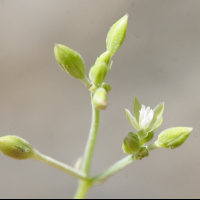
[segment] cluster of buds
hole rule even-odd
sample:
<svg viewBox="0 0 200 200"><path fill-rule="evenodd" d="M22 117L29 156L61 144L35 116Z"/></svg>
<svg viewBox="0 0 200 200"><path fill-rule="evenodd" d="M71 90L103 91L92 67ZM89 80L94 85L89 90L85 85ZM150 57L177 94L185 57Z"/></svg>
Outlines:
<svg viewBox="0 0 200 200"><path fill-rule="evenodd" d="M140 102L135 96L134 99L134 117L130 112L130 111L126 109L126 115L129 121L133 127L137 130L137 134L132 132L131 131L124 140L123 146L123 150L126 154L130 154L134 155L136 159L141 159L149 155L148 150L150 148L142 146L144 145L152 140L154 136L154 132L162 123L163 119L162 115L164 110L164 103L161 103L154 108L153 110L148 107L147 108L143 105ZM182 127L177 127L175 128L168 129L160 133L158 140L149 146L153 147L154 149L163 147L164 148L173 149L178 147L183 144L192 131L192 128Z"/></svg>
<svg viewBox="0 0 200 200"><path fill-rule="evenodd" d="M93 97L92 100L96 108L100 109L104 109L108 106L107 97L107 93L111 90L111 86L104 81L108 73L111 69L113 63L111 60L112 56L118 51L122 44L126 35L127 24L128 20L128 15L126 15L119 20L111 27L107 36L106 42L106 46L107 50L97 58L95 64L90 68L89 76L90 82L87 78L85 72L85 64L81 56L75 51L65 46L60 44L56 44L54 48L55 57L58 63L62 69L75 78L80 80L88 87L91 92Z"/></svg>

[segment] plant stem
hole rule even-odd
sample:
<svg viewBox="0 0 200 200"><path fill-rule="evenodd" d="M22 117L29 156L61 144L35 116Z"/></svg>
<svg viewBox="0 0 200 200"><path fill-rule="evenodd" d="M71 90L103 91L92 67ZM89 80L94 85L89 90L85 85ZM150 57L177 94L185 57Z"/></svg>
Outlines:
<svg viewBox="0 0 200 200"><path fill-rule="evenodd" d="M128 156L117 162L111 166L106 170L93 178L92 177L93 184L99 184L103 182L109 178L111 176L125 167L130 164L136 159L133 158L135 157L131 155L129 156Z"/></svg>
<svg viewBox="0 0 200 200"><path fill-rule="evenodd" d="M157 141L145 147L150 151L158 148L160 147L157 145Z"/></svg>
<svg viewBox="0 0 200 200"><path fill-rule="evenodd" d="M90 88L92 84L90 82L86 76L84 79L81 79L82 83L89 89Z"/></svg>
<svg viewBox="0 0 200 200"><path fill-rule="evenodd" d="M99 125L100 115L100 111L94 107L93 102L92 104L92 119L90 131L87 143L85 150L82 166L82 172L85 173L85 174L88 179L91 163L92 157L96 141ZM74 198L77 199L81 199L85 198L86 195L92 185L91 180L89 183L89 179L84 181L80 180L79 183L78 188L77 190Z"/></svg>
<svg viewBox="0 0 200 200"><path fill-rule="evenodd" d="M37 151L35 151L35 156L32 158L34 159L45 163L66 173L70 174L72 176L81 180L87 180L87 179L84 173L77 170L65 164L54 159L44 155Z"/></svg>
<svg viewBox="0 0 200 200"><path fill-rule="evenodd" d="M88 178L89 175L90 168L91 164L91 161L95 145L98 131L99 125L100 115L100 111L94 107L93 102L92 105L92 120L91 127L87 143L84 155L82 167L82 172L84 172Z"/></svg>
<svg viewBox="0 0 200 200"><path fill-rule="evenodd" d="M81 181L80 179L79 184L79 186L74 197L74 199L84 199L86 196L88 192L91 187L92 186L91 181Z"/></svg>

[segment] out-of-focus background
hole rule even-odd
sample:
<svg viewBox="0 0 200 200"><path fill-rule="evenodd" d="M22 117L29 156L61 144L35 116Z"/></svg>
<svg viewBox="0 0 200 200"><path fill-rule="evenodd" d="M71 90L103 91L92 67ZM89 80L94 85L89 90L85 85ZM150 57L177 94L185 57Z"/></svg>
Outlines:
<svg viewBox="0 0 200 200"><path fill-rule="evenodd" d="M109 106L106 111L102 111L100 127L97 143L94 154L91 174L95 175L125 156L121 148L124 137L133 129L126 118L124 108L132 111L133 105L133 95L137 96L143 104L153 108L160 102L165 102L164 121L161 127L156 131L154 141L161 130L172 127L179 126L194 127L193 132L184 145L174 151L163 149L152 151L149 157L133 163L100 186L93 188L87 198L200 198L200 169L200 87L200 0L67 0L0 0L0 136L9 135L17 135L29 141L31 145L43 153L73 166L78 158L82 156L90 127L91 115L90 95L82 83L62 71L55 60L53 49L55 43L63 44L79 52L85 60L87 68L87 74L98 56L105 51L105 40L110 26L127 13L129 14L127 36L120 50L115 54L113 67L106 80L113 88L109 95ZM72 198L78 182L69 176L46 165L32 160L17 161L0 154L0 198Z"/></svg>

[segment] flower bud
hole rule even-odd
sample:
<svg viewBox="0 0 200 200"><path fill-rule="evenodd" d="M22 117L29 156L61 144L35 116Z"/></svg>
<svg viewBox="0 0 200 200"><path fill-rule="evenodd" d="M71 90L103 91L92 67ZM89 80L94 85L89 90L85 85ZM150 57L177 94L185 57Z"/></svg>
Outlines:
<svg viewBox="0 0 200 200"><path fill-rule="evenodd" d="M128 16L127 14L119 20L111 27L107 36L106 45L107 43L107 51L108 49L111 53L111 55L114 55L121 46L123 42L126 35L127 25L128 20Z"/></svg>
<svg viewBox="0 0 200 200"><path fill-rule="evenodd" d="M31 158L34 156L34 149L30 146L28 142L23 139L16 136L3 136L5 137L0 137L0 151L7 156L12 157L12 158L21 160Z"/></svg>
<svg viewBox="0 0 200 200"><path fill-rule="evenodd" d="M111 54L110 51L108 51L104 52L103 54L101 54L99 58L98 57L95 63L96 64L97 63L101 63L102 62L106 63L107 67L109 63L111 58Z"/></svg>
<svg viewBox="0 0 200 200"><path fill-rule="evenodd" d="M105 89L101 87L97 89L94 94L92 100L95 107L96 108L100 109L98 110L102 110L106 109L107 105L108 105L107 98L107 93Z"/></svg>
<svg viewBox="0 0 200 200"><path fill-rule="evenodd" d="M135 155L139 152L140 148L141 148L140 143L139 137L137 136L138 135L132 132L130 132L126 138L124 140L123 146L122 146L124 153L128 154Z"/></svg>
<svg viewBox="0 0 200 200"><path fill-rule="evenodd" d="M106 90L107 93L109 93L109 92L112 88L110 85L104 82L103 82L101 86L102 87Z"/></svg>
<svg viewBox="0 0 200 200"><path fill-rule="evenodd" d="M92 83L97 85L103 82L107 74L107 64L104 62L97 62L90 70L89 77Z"/></svg>
<svg viewBox="0 0 200 200"><path fill-rule="evenodd" d="M183 144L190 134L192 130L192 128L184 127L175 127L177 128L172 128L164 130L164 131L159 134L157 142L156 141L157 146L170 149L174 149L178 147Z"/></svg>
<svg viewBox="0 0 200 200"><path fill-rule="evenodd" d="M139 152L138 155L137 155L139 160L143 160L142 159L149 156L149 152L146 147L142 147Z"/></svg>
<svg viewBox="0 0 200 200"><path fill-rule="evenodd" d="M154 135L154 132L152 131L153 132L149 132L147 136L147 137L144 138L140 140L140 142L141 146L149 142L153 139Z"/></svg>
<svg viewBox="0 0 200 200"><path fill-rule="evenodd" d="M67 72L68 73L75 78L80 79L84 79L85 77L85 65L83 60L81 56L75 51L65 46L60 44L56 44L54 48L55 57L57 61L61 68Z"/></svg>

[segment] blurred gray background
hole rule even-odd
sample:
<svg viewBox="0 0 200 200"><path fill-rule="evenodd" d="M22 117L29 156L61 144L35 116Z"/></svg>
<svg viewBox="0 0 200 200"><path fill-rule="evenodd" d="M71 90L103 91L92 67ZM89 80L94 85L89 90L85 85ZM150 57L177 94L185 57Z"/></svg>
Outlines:
<svg viewBox="0 0 200 200"><path fill-rule="evenodd" d="M122 142L127 133L134 130L126 118L124 108L132 111L133 105L133 95L137 96L143 104L153 108L160 102L165 101L164 123L156 132L155 141L160 131L170 127L181 126L194 127L193 132L184 145L173 151L161 149L150 152L150 156L142 161L135 162L114 176L102 185L94 188L90 192L87 198L200 198L200 151L199 147L200 137L200 21L200 0L194 0L31 0L0 0L0 136L9 135L17 135L29 141L32 146L47 155L73 166L78 158L82 156L90 127L91 115L90 95L82 83L62 71L55 61L53 49L55 43L63 44L79 52L85 60L87 68L87 74L98 56L105 51L105 40L110 26L127 13L129 17L127 35L123 45L113 58L114 62L113 67L106 80L113 88L109 95L109 106L106 111L102 111L100 128L93 161L91 175L95 175L125 156L121 149ZM42 163L30 160L22 161L17 161L0 154L0 198L72 198L77 186L77 181L69 176Z"/></svg>

